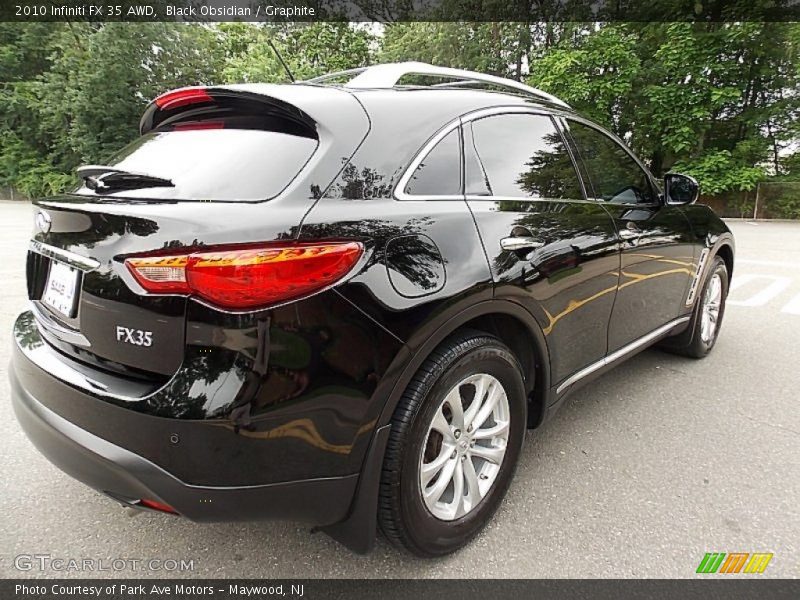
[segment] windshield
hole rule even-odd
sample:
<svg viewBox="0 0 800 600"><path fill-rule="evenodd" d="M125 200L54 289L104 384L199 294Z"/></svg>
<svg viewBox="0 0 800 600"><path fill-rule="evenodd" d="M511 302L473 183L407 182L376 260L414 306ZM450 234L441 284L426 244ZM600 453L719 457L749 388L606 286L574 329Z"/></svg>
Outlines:
<svg viewBox="0 0 800 600"><path fill-rule="evenodd" d="M104 164L130 173L141 173L171 181L174 187L148 187L99 194L85 186L80 188L77 194L118 198L181 200L250 201L271 199L279 194L302 169L314 152L318 143L316 139L272 131L241 129L210 129L203 129L147 133L130 144Z"/></svg>

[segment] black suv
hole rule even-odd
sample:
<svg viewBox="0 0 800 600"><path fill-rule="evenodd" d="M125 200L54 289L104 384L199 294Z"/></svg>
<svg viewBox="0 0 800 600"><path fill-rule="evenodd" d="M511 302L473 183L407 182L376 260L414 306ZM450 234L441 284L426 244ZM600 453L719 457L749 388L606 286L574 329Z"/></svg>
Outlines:
<svg viewBox="0 0 800 600"><path fill-rule="evenodd" d="M417 63L378 65L290 85L245 85L182 88L157 97L143 113L140 137L107 162L79 169L84 185L71 194L38 201L26 270L31 307L17 318L11 375L15 413L31 440L58 467L127 506L173 513L197 521L282 518L308 521L358 552L370 550L378 524L388 539L424 557L445 554L465 545L491 518L511 480L525 433L550 417L570 392L655 341L695 358L712 350L722 319L734 255L732 233L709 208L695 204L699 187L691 178L670 173L660 185L619 139L578 115L559 99L511 80Z"/></svg>

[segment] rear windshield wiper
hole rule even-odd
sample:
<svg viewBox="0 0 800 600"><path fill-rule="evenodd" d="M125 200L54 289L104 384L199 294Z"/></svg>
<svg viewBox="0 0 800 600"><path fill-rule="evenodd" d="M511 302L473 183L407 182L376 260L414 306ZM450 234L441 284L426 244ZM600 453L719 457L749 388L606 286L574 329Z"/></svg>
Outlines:
<svg viewBox="0 0 800 600"><path fill-rule="evenodd" d="M86 187L99 193L153 187L174 187L173 182L168 179L151 175L126 171L109 166L97 165L87 165L77 168L77 174L84 180Z"/></svg>

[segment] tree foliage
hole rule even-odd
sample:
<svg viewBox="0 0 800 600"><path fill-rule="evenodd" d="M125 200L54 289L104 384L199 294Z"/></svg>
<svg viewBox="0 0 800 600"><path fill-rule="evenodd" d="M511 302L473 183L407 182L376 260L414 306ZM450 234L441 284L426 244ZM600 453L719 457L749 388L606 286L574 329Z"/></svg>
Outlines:
<svg viewBox="0 0 800 600"><path fill-rule="evenodd" d="M800 181L800 92L800 24L760 22L714 23L463 23L442 21L388 24L376 35L373 27L333 22L302 24L60 23L0 24L0 183L30 196L53 194L71 184L75 167L83 162L99 162L136 135L141 112L152 98L171 88L187 85L241 82L287 82L288 76L268 41L273 42L297 80L376 62L415 60L485 72L524 81L563 98L577 109L622 136L658 175L672 169L696 176L707 195L753 189L761 180Z"/></svg>
<svg viewBox="0 0 800 600"><path fill-rule="evenodd" d="M227 82L286 82L289 77L267 40L272 41L296 80L303 80L327 73L366 65L370 63L373 36L364 29L339 22L317 22L308 24L255 26L243 23L227 23L219 26L226 59L221 78Z"/></svg>
<svg viewBox="0 0 800 600"><path fill-rule="evenodd" d="M80 162L98 162L136 136L142 110L153 97L171 88L212 82L222 67L222 54L215 32L204 27L156 23L111 23L100 25L70 24L9 25L19 32L18 37L2 45L0 55L11 59L2 65L4 101L0 108L3 117L0 138L0 182L33 196L57 192L72 182L71 173Z"/></svg>
<svg viewBox="0 0 800 600"><path fill-rule="evenodd" d="M617 23L585 31L532 62L529 83L555 93L618 133L645 159L656 174L678 169L699 179L705 193L716 194L728 191L751 189L769 173L780 174L783 170L781 156L797 138L796 124L800 106L798 91L800 31L797 24L747 22L743 23Z"/></svg>

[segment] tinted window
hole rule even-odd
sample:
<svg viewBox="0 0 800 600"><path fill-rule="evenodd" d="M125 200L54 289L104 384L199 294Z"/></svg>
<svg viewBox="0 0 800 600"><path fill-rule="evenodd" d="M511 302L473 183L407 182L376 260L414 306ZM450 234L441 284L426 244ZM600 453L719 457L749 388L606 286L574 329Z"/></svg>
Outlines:
<svg viewBox="0 0 800 600"><path fill-rule="evenodd" d="M269 199L279 194L300 171L316 149L318 140L274 131L210 128L191 130L148 133L130 144L104 164L123 170L151 175L171 180L175 187L151 187L106 194L113 197L194 200L250 201ZM82 188L78 193L95 195L89 188Z"/></svg>
<svg viewBox="0 0 800 600"><path fill-rule="evenodd" d="M628 152L618 143L606 135L595 129L577 122L570 122L569 129L594 190L594 197L599 200L626 204L645 203L653 203L654 197L649 179L644 171Z"/></svg>
<svg viewBox="0 0 800 600"><path fill-rule="evenodd" d="M482 174L467 173L467 181L479 185L479 190L487 187L493 196L527 197L537 199L583 199L583 193L573 163L550 117L524 114L508 114L480 119L471 123L474 146L483 169Z"/></svg>
<svg viewBox="0 0 800 600"><path fill-rule="evenodd" d="M459 132L455 129L444 137L424 158L413 174L405 190L406 193L416 195L457 195L461 193L461 179L460 168L461 158Z"/></svg>

